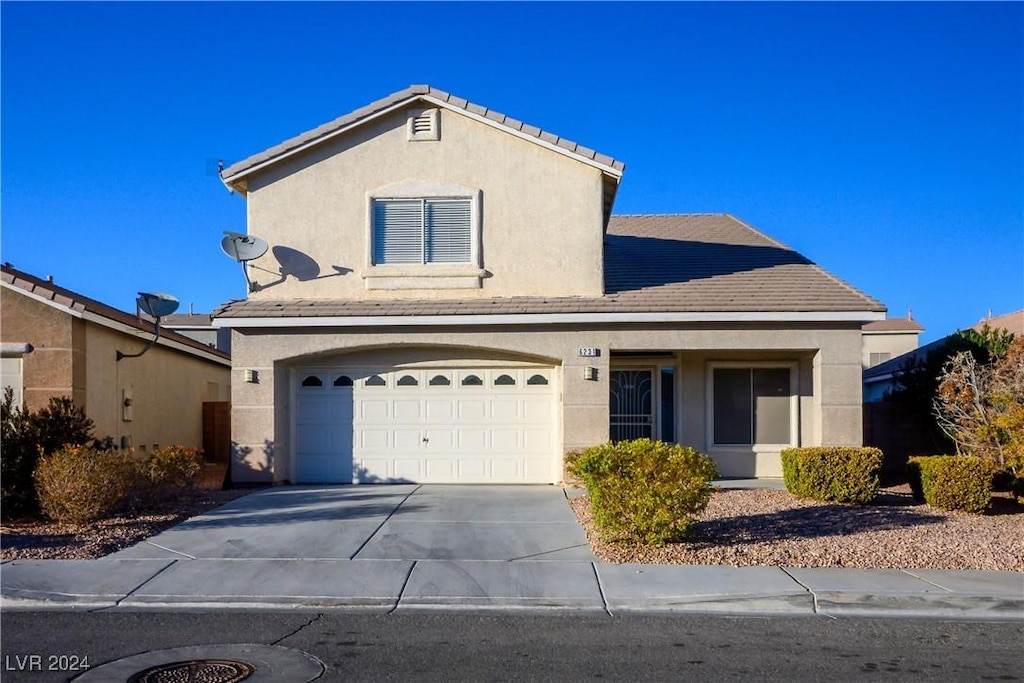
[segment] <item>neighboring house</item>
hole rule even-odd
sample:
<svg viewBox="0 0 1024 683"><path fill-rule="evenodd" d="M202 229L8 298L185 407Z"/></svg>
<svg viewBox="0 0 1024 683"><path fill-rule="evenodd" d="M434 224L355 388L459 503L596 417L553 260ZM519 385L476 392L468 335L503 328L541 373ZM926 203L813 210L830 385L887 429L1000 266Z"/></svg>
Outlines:
<svg viewBox="0 0 1024 683"><path fill-rule="evenodd" d="M972 328L980 333L985 326L993 330L1000 329L1007 330L1016 336L1020 336L1024 335L1024 308L1014 312L998 316L994 316L990 313L984 318L975 324Z"/></svg>
<svg viewBox="0 0 1024 683"><path fill-rule="evenodd" d="M914 320L908 312L908 316L904 318L887 318L883 320L869 322L862 326L863 334L862 364L865 369L876 366L895 357L910 352L918 347L919 334L925 329Z"/></svg>
<svg viewBox="0 0 1024 683"><path fill-rule="evenodd" d="M730 215L611 215L624 164L563 138L427 86L412 86L224 169L222 182L247 200L248 232L266 240L272 248L249 268L255 284L247 299L226 304L214 313L214 324L232 329L234 480L323 483L363 481L547 483L562 481L564 453L609 440L645 436L692 445L712 455L724 476L780 476L780 449L793 445L861 444L861 324L884 318L885 307L792 250Z"/></svg>
<svg viewBox="0 0 1024 683"><path fill-rule="evenodd" d="M230 356L179 334L163 330L159 342L140 357L117 360L117 352L136 353L155 337L152 323L74 292L4 264L0 284L0 334L3 344L3 385L12 387L19 403L33 411L45 406L51 397L69 397L94 421L96 438L112 437L117 445L135 447L144 451L159 445L177 444L196 447L203 446L203 402L227 402L230 398Z"/></svg>
<svg viewBox="0 0 1024 683"><path fill-rule="evenodd" d="M887 395L896 389L898 375L910 364L920 364L926 361L929 353L942 347L956 332L933 341L923 346L911 349L879 364L867 368L863 374L863 395L865 403L875 403L883 401ZM991 313L970 328L980 332L986 325L991 329L1004 329L1016 335L1024 335L1024 309L994 318ZM867 329L873 325L865 325L865 345L868 344ZM888 320L879 322L888 323Z"/></svg>
<svg viewBox="0 0 1024 683"><path fill-rule="evenodd" d="M225 328L215 328L212 323L211 314L184 313L167 315L162 320L162 327L205 344L206 346L213 347L225 353L230 354L230 331Z"/></svg>

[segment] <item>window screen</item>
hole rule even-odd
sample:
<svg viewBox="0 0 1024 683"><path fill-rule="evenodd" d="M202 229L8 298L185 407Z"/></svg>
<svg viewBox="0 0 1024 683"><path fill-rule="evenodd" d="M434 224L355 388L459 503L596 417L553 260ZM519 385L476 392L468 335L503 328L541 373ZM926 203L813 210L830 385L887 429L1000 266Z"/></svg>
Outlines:
<svg viewBox="0 0 1024 683"><path fill-rule="evenodd" d="M472 235L471 204L469 199L380 199L373 202L373 259L375 264L391 264L470 263L472 258Z"/></svg>

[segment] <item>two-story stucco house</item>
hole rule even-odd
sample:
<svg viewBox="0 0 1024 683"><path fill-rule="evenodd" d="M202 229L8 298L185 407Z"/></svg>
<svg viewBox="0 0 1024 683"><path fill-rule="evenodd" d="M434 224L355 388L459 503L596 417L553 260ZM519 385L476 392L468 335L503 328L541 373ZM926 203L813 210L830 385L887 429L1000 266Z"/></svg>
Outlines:
<svg viewBox="0 0 1024 683"><path fill-rule="evenodd" d="M624 164L605 155L431 87L412 86L224 169L221 180L247 201L249 233L265 239L272 248L249 266L254 285L247 299L228 303L215 312L215 325L232 328L234 481L543 483L562 481L564 453L611 439L651 437L695 446L715 458L724 476L778 476L780 450L788 445L861 444L861 325L884 317L884 306L732 215L611 215Z"/></svg>

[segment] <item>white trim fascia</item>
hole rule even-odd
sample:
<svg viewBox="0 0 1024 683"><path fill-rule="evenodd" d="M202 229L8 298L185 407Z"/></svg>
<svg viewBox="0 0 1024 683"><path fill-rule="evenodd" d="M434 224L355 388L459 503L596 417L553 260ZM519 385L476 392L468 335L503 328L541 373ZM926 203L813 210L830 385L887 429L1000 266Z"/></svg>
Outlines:
<svg viewBox="0 0 1024 683"><path fill-rule="evenodd" d="M504 314L413 316L333 316L214 318L212 325L217 328L374 327L501 325L585 324L626 323L690 323L711 322L718 323L815 322L859 322L884 318L884 312L855 311L848 312L668 312L529 314Z"/></svg>
<svg viewBox="0 0 1024 683"><path fill-rule="evenodd" d="M68 314L74 317L79 318L83 317L83 312L74 309L68 306L51 299L42 296L21 288L9 283L0 281L0 285L4 288L27 297Z"/></svg>
<svg viewBox="0 0 1024 683"><path fill-rule="evenodd" d="M83 320L94 323L115 331L145 340L153 334L132 326L109 319L104 316L86 311L81 316ZM231 367L231 361L221 357L161 336L157 343L157 345L184 352L202 359L218 363L227 367Z"/></svg>
<svg viewBox="0 0 1024 683"><path fill-rule="evenodd" d="M413 100L420 99L490 126L569 157L601 170L618 179L623 175L621 170L586 157L537 137L522 132L503 124L426 94L413 95L379 111L359 119L325 135L318 137L233 175L228 178L222 178L222 182L230 189L237 190L235 185L248 176L268 166L303 152L310 147L335 138L357 127L389 114L407 105Z"/></svg>

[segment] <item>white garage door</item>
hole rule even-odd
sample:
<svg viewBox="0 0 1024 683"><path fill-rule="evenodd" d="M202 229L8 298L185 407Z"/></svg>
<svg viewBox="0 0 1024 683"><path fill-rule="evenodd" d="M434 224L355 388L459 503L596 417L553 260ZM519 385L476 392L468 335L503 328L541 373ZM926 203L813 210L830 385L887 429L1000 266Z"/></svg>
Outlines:
<svg viewBox="0 0 1024 683"><path fill-rule="evenodd" d="M301 483L374 482L459 483L551 483L559 480L554 375L552 368L487 368L469 369L419 368L378 370L314 370L297 372L295 480Z"/></svg>

